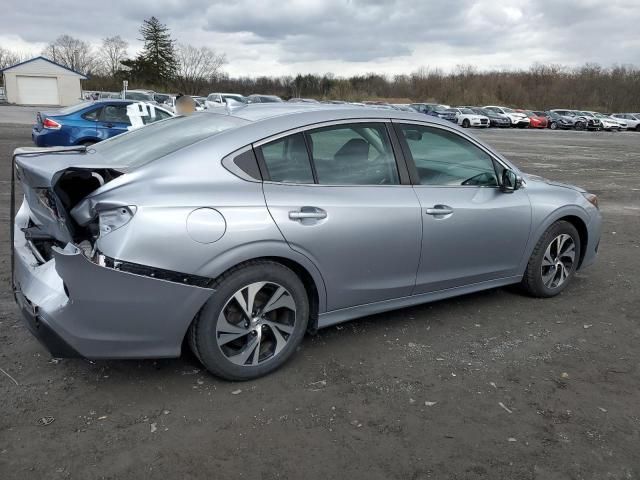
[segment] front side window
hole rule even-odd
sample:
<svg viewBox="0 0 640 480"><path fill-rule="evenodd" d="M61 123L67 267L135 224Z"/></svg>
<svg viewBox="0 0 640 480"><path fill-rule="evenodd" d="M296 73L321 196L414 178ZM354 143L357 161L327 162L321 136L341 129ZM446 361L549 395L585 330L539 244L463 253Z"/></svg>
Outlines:
<svg viewBox="0 0 640 480"><path fill-rule="evenodd" d="M407 144L415 165L421 185L446 186L499 186L492 158L486 153L468 140L455 133L446 130L418 125L403 124L399 128Z"/></svg>
<svg viewBox="0 0 640 480"><path fill-rule="evenodd" d="M262 146L261 152L271 181L286 183L314 183L312 170L303 133L298 133L275 141Z"/></svg>
<svg viewBox="0 0 640 480"><path fill-rule="evenodd" d="M317 176L318 183L328 185L392 185L399 184L399 179L397 167L386 128L384 124L374 124L363 123L355 124L336 125L307 132L307 138Z"/></svg>

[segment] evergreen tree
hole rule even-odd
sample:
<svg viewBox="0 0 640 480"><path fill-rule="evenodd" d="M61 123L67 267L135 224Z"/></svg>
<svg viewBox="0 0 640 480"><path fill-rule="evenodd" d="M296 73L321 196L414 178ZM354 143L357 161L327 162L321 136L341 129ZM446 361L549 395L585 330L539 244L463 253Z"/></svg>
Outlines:
<svg viewBox="0 0 640 480"><path fill-rule="evenodd" d="M144 47L138 59L139 66L144 70L143 76L157 82L166 82L174 78L177 70L177 62L174 41L167 26L163 24L153 15L150 19L144 20L140 30Z"/></svg>

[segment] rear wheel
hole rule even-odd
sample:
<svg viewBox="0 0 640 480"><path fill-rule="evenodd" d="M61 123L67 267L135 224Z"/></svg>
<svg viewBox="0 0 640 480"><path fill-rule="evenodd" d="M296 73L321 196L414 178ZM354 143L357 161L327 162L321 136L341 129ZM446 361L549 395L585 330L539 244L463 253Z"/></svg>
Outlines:
<svg viewBox="0 0 640 480"><path fill-rule="evenodd" d="M214 295L206 304L190 328L188 339L193 352L211 373L229 380L246 380L262 376L278 368L291 357L302 340L307 327L309 312L309 301L303 284L295 273L281 264L269 261L259 261L249 263L228 272L216 283Z"/></svg>
<svg viewBox="0 0 640 480"><path fill-rule="evenodd" d="M580 238L576 229L571 223L564 221L558 221L548 228L537 243L531 256L521 284L526 292L535 297L552 297L563 291L574 276L580 258L581 248Z"/></svg>

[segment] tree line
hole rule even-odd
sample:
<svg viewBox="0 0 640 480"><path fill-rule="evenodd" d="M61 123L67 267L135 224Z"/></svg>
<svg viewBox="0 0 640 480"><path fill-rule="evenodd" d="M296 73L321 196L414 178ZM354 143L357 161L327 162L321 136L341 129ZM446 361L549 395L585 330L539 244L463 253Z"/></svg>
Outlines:
<svg viewBox="0 0 640 480"><path fill-rule="evenodd" d="M513 70L480 70L473 66L461 65L448 72L435 68L418 68L411 74L385 75L370 73L346 77L331 73L319 74L243 77L231 77L222 70L227 61L226 55L210 47L181 44L172 37L170 30L155 17L143 21L140 30L144 47L135 57L129 57L129 44L119 36L106 37L97 50L85 41L63 34L47 45L42 55L74 70L88 74L90 78L82 86L87 90L120 91L123 80L128 80L130 88L144 88L158 91L202 95L217 91L245 94L259 93L279 95L284 98L303 97L352 101L373 100L404 102L436 102L454 105L480 105L497 104L523 108L542 109L557 107L609 111L640 111L640 68L633 66L621 65L606 67L589 63L578 67L536 64L527 69ZM32 57L0 47L0 69Z"/></svg>

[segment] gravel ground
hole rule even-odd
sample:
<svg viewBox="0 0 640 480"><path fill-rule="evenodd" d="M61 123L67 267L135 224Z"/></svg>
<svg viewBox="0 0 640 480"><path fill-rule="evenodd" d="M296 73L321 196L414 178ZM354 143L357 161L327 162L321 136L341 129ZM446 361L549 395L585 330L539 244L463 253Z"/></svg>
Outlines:
<svg viewBox="0 0 640 480"><path fill-rule="evenodd" d="M32 125L35 121L36 113L39 111L54 111L59 109L62 107L32 106L20 106L4 104L0 104L0 124L9 124Z"/></svg>
<svg viewBox="0 0 640 480"><path fill-rule="evenodd" d="M353 321L307 338L291 362L269 377L244 383L228 383L208 375L189 353L176 360L95 362L83 360L53 360L23 326L9 288L10 272L8 213L10 152L18 145L29 145L30 131L25 125L0 125L0 178L2 189L0 272L4 287L0 295L0 479L149 479L164 478L343 479L640 479L639 275L640 269L640 134L496 130L477 133L529 172L587 187L600 195L605 224L598 263L579 274L563 295L545 300L527 298L514 289L499 289Z"/></svg>

